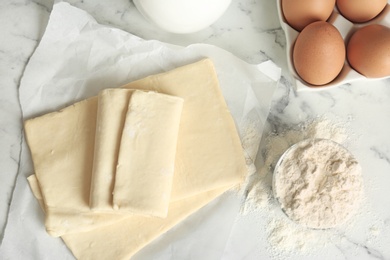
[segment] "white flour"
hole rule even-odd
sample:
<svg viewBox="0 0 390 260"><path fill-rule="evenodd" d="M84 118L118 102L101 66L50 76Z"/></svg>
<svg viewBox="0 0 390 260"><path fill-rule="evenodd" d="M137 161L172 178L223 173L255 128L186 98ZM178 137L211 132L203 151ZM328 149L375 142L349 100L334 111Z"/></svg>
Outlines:
<svg viewBox="0 0 390 260"><path fill-rule="evenodd" d="M270 256L274 258L279 258L286 254L309 254L314 250L322 248L327 245L331 239L327 230L315 230L306 228L296 224L290 220L281 212L279 204L273 197L272 190L272 173L277 162L281 155L291 146L296 143L308 138L319 138L332 140L341 144L345 144L349 142L352 135L346 129L346 123L341 123L322 117L308 122L308 123L296 126L281 133L271 135L266 141L266 147L264 156L264 161L258 169L248 176L246 182L242 188L246 198L241 208L241 212L242 216L264 210L268 215L268 224L265 231L268 238Z"/></svg>
<svg viewBox="0 0 390 260"><path fill-rule="evenodd" d="M272 196L271 191L272 176L271 174L279 158L289 147L298 142L308 138L318 138L329 139L339 143L343 143L347 142L350 135L346 130L346 127L340 123L332 121L326 118L318 118L307 123L281 133L272 135L267 139L266 148L265 160L261 168L256 171L252 170L253 174L249 175L244 186L245 192L247 193L246 200L241 210L241 214L245 215L260 208L264 208L269 204L269 200ZM254 130L253 129L254 124L247 124L245 128L242 132L247 133L244 137L245 143L249 143L256 144L256 148L258 148L259 142L259 138L255 137L253 142L249 141L253 135ZM254 158L256 154L253 154L249 157ZM249 149L253 151L253 146Z"/></svg>
<svg viewBox="0 0 390 260"><path fill-rule="evenodd" d="M275 173L274 186L274 193L278 199L282 208L291 219L298 223L311 228L329 228L334 227L344 222L352 215L356 212L362 198L363 184L360 166L350 152L340 145L332 141L324 139L306 139L296 145L284 156Z"/></svg>
<svg viewBox="0 0 390 260"><path fill-rule="evenodd" d="M329 234L326 233L326 231L319 231L323 233L320 237L318 231L301 227L296 225L290 221L281 218L277 218L271 220L268 224L267 229L268 237L268 241L271 247L269 251L272 251L274 256L279 256L280 259L283 253L295 253L306 252L313 248L319 248L324 246L328 244L329 238Z"/></svg>

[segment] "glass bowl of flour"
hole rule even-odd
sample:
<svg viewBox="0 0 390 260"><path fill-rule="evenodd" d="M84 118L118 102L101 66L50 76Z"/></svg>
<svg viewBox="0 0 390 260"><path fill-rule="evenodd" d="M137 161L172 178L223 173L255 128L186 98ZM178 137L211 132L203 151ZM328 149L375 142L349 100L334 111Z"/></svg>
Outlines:
<svg viewBox="0 0 390 260"><path fill-rule="evenodd" d="M317 229L325 229L335 227L343 223L355 213L361 202L363 194L363 183L361 167L353 155L343 146L329 139L306 139L290 147L280 158L275 167L272 185L274 197L278 200L283 211L290 219L306 227Z"/></svg>

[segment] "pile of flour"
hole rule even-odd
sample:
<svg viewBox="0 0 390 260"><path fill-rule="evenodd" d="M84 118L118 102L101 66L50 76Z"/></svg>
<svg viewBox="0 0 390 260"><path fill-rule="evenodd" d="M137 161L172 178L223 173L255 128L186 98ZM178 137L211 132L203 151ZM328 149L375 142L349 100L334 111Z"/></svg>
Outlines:
<svg viewBox="0 0 390 260"><path fill-rule="evenodd" d="M274 174L273 191L285 213L294 221L307 227L320 229L327 228L331 228L345 222L349 217L355 213L361 201L363 188L363 182L361 172L361 168L351 153L342 146L332 141L325 139L306 139L293 146L283 157Z"/></svg>
<svg viewBox="0 0 390 260"><path fill-rule="evenodd" d="M291 146L299 142L309 138L314 138L329 139L341 144L348 146L348 144L355 136L347 130L349 122L333 120L326 117L320 117L299 125L291 126L291 128L279 133L272 134L266 139L265 148L261 153L257 160L264 159L261 162L257 161L258 168L252 171L247 178L241 190L245 197L241 209L241 215L244 217L249 214L262 214L259 212L266 212L268 224L265 230L268 241L270 255L277 258L284 254L290 255L303 254L309 254L314 251L323 248L334 239L334 233L323 230L316 230L304 227L293 222L282 213L280 209L280 205L274 197L272 191L272 177L275 166L282 154Z"/></svg>
<svg viewBox="0 0 390 260"><path fill-rule="evenodd" d="M264 208L268 206L271 198L272 198L271 188L272 184L272 173L278 160L281 156L288 148L297 143L306 139L311 138L329 139L341 144L346 144L353 135L347 131L346 123L342 123L331 120L325 117L320 117L309 121L305 124L297 125L280 133L272 134L267 138L265 146L264 162L262 163L260 168L254 170L252 169L242 188L245 194L246 200L241 209L242 215L245 215L260 208ZM259 139L255 137L254 142L247 141L247 143L255 143L257 150L259 143ZM253 129L253 125L249 125L248 129ZM245 132L253 133L253 131L246 130ZM246 139L251 139L248 134Z"/></svg>

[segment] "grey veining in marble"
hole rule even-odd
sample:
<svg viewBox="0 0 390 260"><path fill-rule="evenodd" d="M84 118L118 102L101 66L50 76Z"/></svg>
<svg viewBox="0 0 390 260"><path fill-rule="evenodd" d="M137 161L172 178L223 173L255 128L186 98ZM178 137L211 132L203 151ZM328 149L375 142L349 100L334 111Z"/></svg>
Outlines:
<svg viewBox="0 0 390 260"><path fill-rule="evenodd" d="M0 181L1 185L0 200L0 242L1 240L7 216L9 203L11 198L16 176L19 166L22 129L21 112L18 97L18 88L24 68L38 43L42 35L50 13L50 4L37 2L23 1L2 1L0 4L0 31L2 35L0 42L0 85L1 89L0 104L0 170Z"/></svg>
<svg viewBox="0 0 390 260"><path fill-rule="evenodd" d="M285 49L286 40L278 20L275 0L233 0L231 5L224 15L213 25L197 33L180 35L164 32L144 19L130 0L105 1L101 0L67 0L73 5L87 11L101 23L119 28L148 40L157 40L178 45L186 46L195 43L206 43L215 45L233 53L240 58L250 63L258 63L270 59L283 69L282 78L274 98L268 122L269 132L279 133L288 127L322 115L338 118L350 122L351 130L356 137L350 147L364 169L367 186L367 198L370 202L366 216L362 217L359 230L351 234L340 234L343 242L328 250L338 259L390 259L390 191L389 187L390 180L390 79L370 82L357 82L318 92L297 92L292 89L291 78L288 71ZM18 98L18 89L23 70L44 32L53 3L49 0L5 0L0 3L0 84L1 91L0 103L0 242L6 221L16 175L19 167L22 132L21 111ZM258 252L264 245L251 246L238 243L227 259L244 259L246 252L253 256L263 254ZM157 240L152 246L157 254L168 242ZM175 237L173 233L166 237Z"/></svg>

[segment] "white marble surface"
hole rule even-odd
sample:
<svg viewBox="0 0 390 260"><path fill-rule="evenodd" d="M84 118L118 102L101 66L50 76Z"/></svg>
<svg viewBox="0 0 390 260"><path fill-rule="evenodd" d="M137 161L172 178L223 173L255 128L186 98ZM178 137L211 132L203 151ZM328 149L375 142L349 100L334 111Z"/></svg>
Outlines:
<svg viewBox="0 0 390 260"><path fill-rule="evenodd" d="M390 172L390 80L384 80L367 83L355 83L319 92L294 92L291 87L291 78L287 70L285 51L285 37L278 20L275 0L234 0L225 14L212 26L200 32L186 35L177 35L164 32L147 22L139 13L132 2L128 0L107 1L97 0L69 0L71 4L87 11L101 23L121 28L145 39L153 39L184 46L194 43L207 43L221 47L250 63L257 63L270 59L283 69L283 77L275 97L269 120L270 131L280 132L287 126L299 123L323 114L350 122L350 128L358 137L350 148L362 165L365 172L365 179L373 187L367 195L371 203L370 208L376 215L377 221L362 226L372 228L374 224L377 229L377 244L370 244L364 227L353 237L345 237L351 244L331 249L339 259L364 259L369 258L390 259L390 236ZM8 208L12 196L12 192L19 165L22 130L21 112L18 97L18 86L25 66L44 32L53 3L48 0L5 0L0 3L0 31L2 35L0 42L0 80L1 84L0 107L0 238L6 224ZM248 247L246 242L231 249L242 253L223 257L227 259L244 259L245 252L261 251L264 245ZM158 247L170 242L164 241L153 245Z"/></svg>

